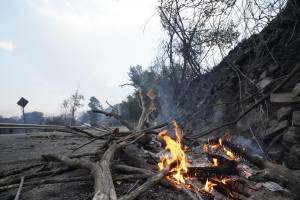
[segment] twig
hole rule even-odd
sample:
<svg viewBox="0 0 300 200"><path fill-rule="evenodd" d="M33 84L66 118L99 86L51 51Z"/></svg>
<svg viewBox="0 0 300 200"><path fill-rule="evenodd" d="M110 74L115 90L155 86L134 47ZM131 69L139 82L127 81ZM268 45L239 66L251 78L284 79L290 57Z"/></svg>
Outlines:
<svg viewBox="0 0 300 200"><path fill-rule="evenodd" d="M99 139L100 138L94 138L85 143L75 148L72 152L74 152L80 149L80 148L84 148L83 147L92 143Z"/></svg>
<svg viewBox="0 0 300 200"><path fill-rule="evenodd" d="M268 161L268 155L267 157L266 153L262 147L259 140L258 139L252 129L249 123L248 122L247 120L247 124L254 140L255 140L259 148L263 154L266 160L267 159Z"/></svg>
<svg viewBox="0 0 300 200"><path fill-rule="evenodd" d="M139 182L141 180L137 180L128 190L126 193L127 194L131 192Z"/></svg>
<svg viewBox="0 0 300 200"><path fill-rule="evenodd" d="M19 200L19 199L22 189L24 181L24 177L21 177L21 179L20 184L18 189L14 200Z"/></svg>

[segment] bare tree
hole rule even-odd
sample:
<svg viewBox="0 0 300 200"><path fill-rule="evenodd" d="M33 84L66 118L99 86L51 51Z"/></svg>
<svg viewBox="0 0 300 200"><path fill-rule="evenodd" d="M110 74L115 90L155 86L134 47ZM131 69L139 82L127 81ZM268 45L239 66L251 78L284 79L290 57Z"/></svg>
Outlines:
<svg viewBox="0 0 300 200"><path fill-rule="evenodd" d="M68 119L67 119L70 114L71 117L71 124L74 125L75 123L75 119L76 113L79 108L83 106L83 104L81 103L84 99L84 97L83 95L78 93L78 90L76 90L74 94L72 94L69 98L64 100L62 104L62 106L64 110L64 115L65 121L68 121Z"/></svg>
<svg viewBox="0 0 300 200"><path fill-rule="evenodd" d="M62 116L63 114L64 123L67 124L69 119L69 113L70 115L69 110L69 101L66 99L65 99L62 104L61 107L63 111L63 112Z"/></svg>
<svg viewBox="0 0 300 200"><path fill-rule="evenodd" d="M286 0L226 0L222 1L218 0L159 0L159 4L158 9L163 27L167 35L163 42L163 48L164 52L163 56L169 71L170 76L173 82L182 88L186 87L195 78L199 78L204 73L210 70L212 66L216 65L222 57L219 51L220 46L223 50L227 51L240 41L259 31L267 24L283 9L286 4Z"/></svg>

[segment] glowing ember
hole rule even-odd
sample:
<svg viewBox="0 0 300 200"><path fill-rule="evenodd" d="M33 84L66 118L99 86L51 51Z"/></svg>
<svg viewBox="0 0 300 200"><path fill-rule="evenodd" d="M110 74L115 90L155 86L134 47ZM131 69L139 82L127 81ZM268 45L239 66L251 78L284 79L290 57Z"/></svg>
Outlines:
<svg viewBox="0 0 300 200"><path fill-rule="evenodd" d="M212 152L213 151L214 151L218 149L219 145L217 144L213 145L211 145Z"/></svg>
<svg viewBox="0 0 300 200"><path fill-rule="evenodd" d="M209 145L205 144L203 146L203 152L208 152L208 146Z"/></svg>
<svg viewBox="0 0 300 200"><path fill-rule="evenodd" d="M181 141L182 135L181 130L177 125L175 121L174 120L173 124L175 128L176 140L176 141L171 138L171 137L167 135L168 130L164 130L158 134L163 138L166 143L166 145L165 149L169 151L171 153L169 154L165 154L161 156L160 161L158 165L161 170L167 164L169 164L175 161L177 162L177 165L170 172L171 175L168 177L175 179L175 182L179 184L179 183L183 183L184 185L185 181L183 175L185 173L187 173L187 160L186 155L184 151L181 146Z"/></svg>

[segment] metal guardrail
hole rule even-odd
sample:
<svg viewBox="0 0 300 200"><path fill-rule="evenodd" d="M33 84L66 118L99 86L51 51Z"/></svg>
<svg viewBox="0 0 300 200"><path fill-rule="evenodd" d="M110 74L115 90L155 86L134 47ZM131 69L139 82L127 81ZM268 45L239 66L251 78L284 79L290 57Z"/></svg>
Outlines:
<svg viewBox="0 0 300 200"><path fill-rule="evenodd" d="M6 123L0 123L0 129L64 129L68 128L68 127L60 125L46 125L30 124L22 124Z"/></svg>
<svg viewBox="0 0 300 200"><path fill-rule="evenodd" d="M6 123L0 123L0 129L40 129L57 130L68 130L73 129L71 130L78 129L85 130L90 128L87 126L73 126L55 125L49 125L31 124L24 124Z"/></svg>

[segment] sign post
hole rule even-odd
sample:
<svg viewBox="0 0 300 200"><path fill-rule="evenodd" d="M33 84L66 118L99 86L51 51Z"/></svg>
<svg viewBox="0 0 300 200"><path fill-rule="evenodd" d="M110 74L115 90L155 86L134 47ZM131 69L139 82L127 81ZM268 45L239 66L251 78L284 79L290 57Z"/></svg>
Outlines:
<svg viewBox="0 0 300 200"><path fill-rule="evenodd" d="M21 97L19 101L16 103L21 107L22 111L23 120L24 124L26 123L25 114L24 110L26 105L27 105L29 101L22 97Z"/></svg>

